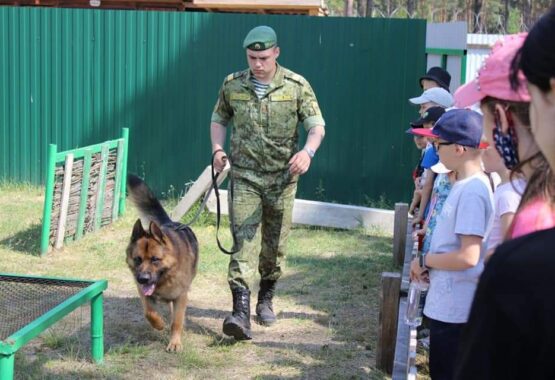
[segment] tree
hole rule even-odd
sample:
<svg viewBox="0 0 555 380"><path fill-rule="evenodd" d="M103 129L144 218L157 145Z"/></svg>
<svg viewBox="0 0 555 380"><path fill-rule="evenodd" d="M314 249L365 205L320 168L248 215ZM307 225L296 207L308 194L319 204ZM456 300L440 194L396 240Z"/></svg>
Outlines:
<svg viewBox="0 0 555 380"><path fill-rule="evenodd" d="M373 0L367 0L366 9L366 17L372 17L373 15L374 4Z"/></svg>
<svg viewBox="0 0 555 380"><path fill-rule="evenodd" d="M413 17L415 11L416 1L417 0L407 0L406 5L408 17Z"/></svg>
<svg viewBox="0 0 555 380"><path fill-rule="evenodd" d="M345 10L344 15L347 17L352 17L353 15L353 0L345 0Z"/></svg>
<svg viewBox="0 0 555 380"><path fill-rule="evenodd" d="M483 2L482 0L474 0L473 2L472 11L474 19L474 25L472 29L474 33L478 33L483 30L482 20L481 13Z"/></svg>
<svg viewBox="0 0 555 380"><path fill-rule="evenodd" d="M324 0L331 14L336 16L383 17L400 17L422 18L430 22L466 21L469 32L478 33L514 33L527 30L532 26L537 19L551 7L555 5L555 0Z"/></svg>

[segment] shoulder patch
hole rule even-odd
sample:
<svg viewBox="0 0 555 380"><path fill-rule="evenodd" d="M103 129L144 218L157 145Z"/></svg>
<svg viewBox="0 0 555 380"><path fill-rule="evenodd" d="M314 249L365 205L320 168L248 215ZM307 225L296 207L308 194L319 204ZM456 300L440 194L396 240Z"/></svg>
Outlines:
<svg viewBox="0 0 555 380"><path fill-rule="evenodd" d="M225 80L226 83L232 80L240 77L244 75L245 71L240 71L238 72L232 73L227 76Z"/></svg>
<svg viewBox="0 0 555 380"><path fill-rule="evenodd" d="M302 84L305 80L302 76L291 71L287 70L284 75L285 77L298 83Z"/></svg>

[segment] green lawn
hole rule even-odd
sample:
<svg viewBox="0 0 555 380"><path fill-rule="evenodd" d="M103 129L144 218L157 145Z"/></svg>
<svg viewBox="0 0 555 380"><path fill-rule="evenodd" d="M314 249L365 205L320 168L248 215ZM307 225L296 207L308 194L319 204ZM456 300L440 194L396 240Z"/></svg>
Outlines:
<svg viewBox="0 0 555 380"><path fill-rule="evenodd" d="M133 280L124 260L124 253L136 215L135 210L129 206L126 215L117 222L41 258L38 254L43 200L42 189L24 185L2 184L0 191L0 272L68 277L86 279L108 279L109 287L105 295L105 363L100 366L90 363L88 343L89 314L88 307L81 308L20 350L16 356L16 378L27 379L256 379L382 379L386 376L374 368L378 313L378 292L381 271L396 271L392 263L391 236L373 231L350 231L297 227L292 232L285 272L278 285L275 306L279 321L274 327L266 328L253 324L254 341L237 343L221 334L221 322L231 307L231 297L226 283L227 257L219 252L215 243L214 217L206 214L194 228L200 243L200 263L190 296L183 352L172 355L164 351L169 333L153 331L144 319ZM256 291L257 279L253 279L253 290ZM231 246L227 235L226 246Z"/></svg>

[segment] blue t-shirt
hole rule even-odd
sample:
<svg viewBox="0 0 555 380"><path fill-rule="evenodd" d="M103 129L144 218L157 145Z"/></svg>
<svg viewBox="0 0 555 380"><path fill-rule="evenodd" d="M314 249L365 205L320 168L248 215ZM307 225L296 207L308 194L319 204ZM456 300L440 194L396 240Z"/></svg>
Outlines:
<svg viewBox="0 0 555 380"><path fill-rule="evenodd" d="M431 167L439 162L439 157L436 151L436 150L432 144L428 144L428 145L425 149L424 156L422 160L421 165L424 169L430 169Z"/></svg>

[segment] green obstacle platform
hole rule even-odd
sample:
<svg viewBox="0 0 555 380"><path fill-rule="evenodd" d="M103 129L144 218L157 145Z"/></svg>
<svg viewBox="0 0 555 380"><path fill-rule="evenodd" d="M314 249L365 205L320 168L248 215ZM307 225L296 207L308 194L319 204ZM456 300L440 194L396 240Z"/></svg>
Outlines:
<svg viewBox="0 0 555 380"><path fill-rule="evenodd" d="M14 358L16 351L28 342L83 304L90 301L91 317L91 351L93 362L102 363L104 354L103 337L103 292L107 287L107 280L89 281L31 276L23 276L8 274L0 274L0 380L13 380L14 372Z"/></svg>

